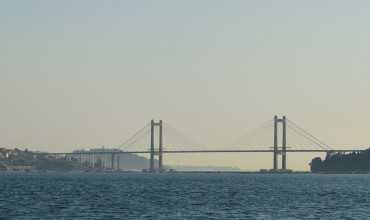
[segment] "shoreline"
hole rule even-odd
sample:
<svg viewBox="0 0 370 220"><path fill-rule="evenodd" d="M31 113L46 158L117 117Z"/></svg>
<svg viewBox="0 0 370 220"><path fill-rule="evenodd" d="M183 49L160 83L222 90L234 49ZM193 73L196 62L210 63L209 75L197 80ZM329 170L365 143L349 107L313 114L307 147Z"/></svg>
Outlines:
<svg viewBox="0 0 370 220"><path fill-rule="evenodd" d="M67 171L45 170L40 171L38 170L31 170L27 171L21 170L15 171L17 170L8 170L6 171L0 171L0 175L2 173L40 173L38 174L45 173L82 173L111 174L113 173L118 174L120 173L125 174L136 174L151 175L174 174L172 175L181 174L232 174L249 175L247 174L254 175L291 175L314 174L320 175L351 174L370 174L370 171L326 171L321 172L301 171L291 171L287 172L279 171L248 171L186 171L154 172L132 171L125 170L117 171L87 171L79 170Z"/></svg>

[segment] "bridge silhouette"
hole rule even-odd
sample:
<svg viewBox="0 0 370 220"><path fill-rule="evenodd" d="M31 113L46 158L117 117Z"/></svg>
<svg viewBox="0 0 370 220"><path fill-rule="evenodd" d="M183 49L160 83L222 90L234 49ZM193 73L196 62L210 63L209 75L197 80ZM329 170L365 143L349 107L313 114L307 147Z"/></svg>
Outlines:
<svg viewBox="0 0 370 220"><path fill-rule="evenodd" d="M100 156L108 157L110 162L103 166L112 169L119 169L120 154L145 154L149 155L148 172L161 172L165 171L164 160L164 155L169 154L181 154L222 153L272 153L272 171L282 170L283 171L287 170L287 153L333 153L360 152L365 148L357 147L334 147L328 145L301 127L296 123L284 116L280 118L275 115L273 119L268 121L258 128L247 133L249 134L242 137L252 137L257 136L256 130L273 127L272 138L273 142L272 146L266 145L244 145L240 147L220 147L216 148L214 147L194 144L193 140L172 126L160 120L156 122L153 120L135 133L115 150L111 151L104 150L98 151L75 151L71 153L46 153L57 156L63 155L67 158L78 158L82 164L83 156L87 156L90 164L94 166L96 158ZM310 145L300 146L301 145L288 146L287 132L289 131L307 140ZM173 145L169 144L164 144L164 136L165 132L174 134L176 136L181 137L185 144L179 144ZM149 140L148 144L139 144L143 140ZM281 169L277 164L281 156ZM157 158L158 164L156 165L156 160Z"/></svg>

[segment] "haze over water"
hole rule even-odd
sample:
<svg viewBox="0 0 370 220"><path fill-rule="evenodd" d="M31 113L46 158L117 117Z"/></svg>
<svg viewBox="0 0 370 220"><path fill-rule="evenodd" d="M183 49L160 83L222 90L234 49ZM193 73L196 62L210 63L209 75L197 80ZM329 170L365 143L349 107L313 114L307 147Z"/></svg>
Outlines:
<svg viewBox="0 0 370 220"><path fill-rule="evenodd" d="M278 1L215 1L211 0L178 2L168 0L139 2L135 1L104 1L94 0L72 1L52 1L38 0L23 2L5 0L0 3L0 100L0 146L26 148L53 152L70 151L75 149L119 145L152 118L161 119L175 126L198 141L201 146L227 146L246 131L278 114L287 116L331 146L369 146L370 140L367 131L370 130L369 112L370 56L369 31L367 27L370 19L368 1L317 0L301 2L292 0ZM168 164L234 166L249 170L271 167L271 155L259 155L231 154L226 156L214 155L167 157ZM308 170L308 161L318 154L297 154L288 158L288 167L297 170ZM271 144L272 133L258 144ZM292 137L288 137L288 145L298 143Z"/></svg>

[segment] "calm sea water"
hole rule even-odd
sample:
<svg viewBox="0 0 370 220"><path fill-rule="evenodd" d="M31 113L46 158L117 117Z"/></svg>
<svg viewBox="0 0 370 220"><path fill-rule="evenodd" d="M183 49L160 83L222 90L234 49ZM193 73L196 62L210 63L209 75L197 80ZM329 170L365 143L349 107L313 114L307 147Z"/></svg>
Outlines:
<svg viewBox="0 0 370 220"><path fill-rule="evenodd" d="M0 219L370 219L370 175L317 175L305 174L301 175L205 174L182 174L178 173L157 175L149 174L103 173L0 173Z"/></svg>

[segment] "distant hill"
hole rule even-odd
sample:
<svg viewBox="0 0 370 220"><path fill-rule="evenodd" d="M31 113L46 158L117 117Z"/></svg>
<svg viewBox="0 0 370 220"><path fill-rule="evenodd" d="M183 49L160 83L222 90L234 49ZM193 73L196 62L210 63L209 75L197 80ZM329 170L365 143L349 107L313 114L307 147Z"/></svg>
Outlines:
<svg viewBox="0 0 370 220"><path fill-rule="evenodd" d="M120 169L125 170L135 170L140 171L149 167L150 160L144 157L136 155L137 154L121 154L119 157L119 165ZM157 163L159 162L155 160L155 165L159 164Z"/></svg>

